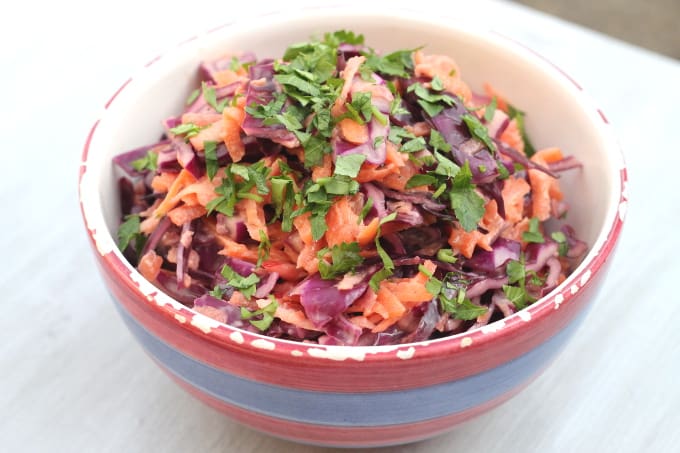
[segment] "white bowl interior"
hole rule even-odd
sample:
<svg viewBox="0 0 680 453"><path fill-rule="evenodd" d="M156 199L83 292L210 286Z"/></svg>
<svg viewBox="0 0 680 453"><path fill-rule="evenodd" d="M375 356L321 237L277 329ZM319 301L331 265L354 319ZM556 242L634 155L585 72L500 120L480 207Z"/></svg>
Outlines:
<svg viewBox="0 0 680 453"><path fill-rule="evenodd" d="M623 166L616 142L611 137L593 105L566 77L538 56L505 38L474 25L468 26L421 17L415 12L393 12L386 18L384 13L348 13L341 10L312 10L287 16L266 16L253 22L230 25L173 49L149 67L140 71L117 97L102 117L90 146L87 167L89 176L81 188L88 223L102 223L114 237L120 217L116 180L110 161L115 155L158 140L162 132L160 120L180 112L188 95L196 87L198 63L203 59L245 50L254 51L259 58L280 56L288 45L341 28L363 33L370 47L388 51L425 45L425 52L450 54L461 67L462 77L478 92L484 82L489 82L515 105L527 113L526 122L529 134L536 147L559 146L567 154L573 155L584 164L583 170L571 171L562 176L562 188L571 207L567 220L584 240L597 249L616 212L618 200L619 169ZM111 241L105 249L114 250L113 240L101 234L97 241Z"/></svg>

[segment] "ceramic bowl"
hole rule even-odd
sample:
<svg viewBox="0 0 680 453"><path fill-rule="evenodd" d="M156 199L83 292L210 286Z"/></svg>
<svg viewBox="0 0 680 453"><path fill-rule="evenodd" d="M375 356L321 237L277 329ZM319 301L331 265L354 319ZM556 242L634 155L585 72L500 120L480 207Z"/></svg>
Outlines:
<svg viewBox="0 0 680 453"><path fill-rule="evenodd" d="M237 421L276 436L307 443L338 446L371 446L407 443L439 434L504 402L524 388L546 368L576 332L601 287L622 226L626 205L626 169L606 118L570 77L534 52L494 32L459 21L424 16L418 12L365 10L361 13L319 8L264 16L244 22L235 22L186 41L154 60L115 93L88 135L80 169L80 199L85 225L104 280L126 325L154 361L184 389ZM473 331L438 340L395 346L359 347L322 346L274 339L236 329L197 313L167 296L142 277L123 257L113 240L120 212L111 160L114 155L156 140L162 132L160 120L180 110L196 81L198 61L232 51L251 50L261 58L280 56L287 45L325 32L344 28L363 33L370 46L387 51L426 45L429 52L452 55L462 69L463 77L475 91L488 81L526 112L528 132L538 147L554 145L579 158L584 169L566 174L560 182L571 207L569 221L591 248L584 260L570 276L546 297L512 316Z"/></svg>

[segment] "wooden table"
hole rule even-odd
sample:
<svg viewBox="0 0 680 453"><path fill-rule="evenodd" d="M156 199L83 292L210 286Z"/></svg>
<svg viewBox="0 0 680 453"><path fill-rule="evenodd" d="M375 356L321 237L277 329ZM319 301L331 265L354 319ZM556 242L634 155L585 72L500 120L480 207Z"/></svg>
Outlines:
<svg viewBox="0 0 680 453"><path fill-rule="evenodd" d="M149 59L192 34L247 15L316 2L138 1L122 0L105 4L64 0L60 2L15 2L0 20L0 136L3 176L0 180L0 227L2 316L0 322L0 450L10 452L218 452L331 451L277 440L236 424L183 393L148 359L122 324L97 273L82 224L76 194L80 154L88 128L111 93ZM680 63L510 3L483 1L439 6L440 14L457 15L467 11L484 16L493 28L531 47L566 69L596 100L617 131L629 165L630 201L627 223L608 280L586 322L553 366L524 392L501 407L436 439L388 451L433 453L457 451L488 452L671 452L680 446L680 328L680 290L671 286L680 281L680 193L674 185L680 182Z"/></svg>

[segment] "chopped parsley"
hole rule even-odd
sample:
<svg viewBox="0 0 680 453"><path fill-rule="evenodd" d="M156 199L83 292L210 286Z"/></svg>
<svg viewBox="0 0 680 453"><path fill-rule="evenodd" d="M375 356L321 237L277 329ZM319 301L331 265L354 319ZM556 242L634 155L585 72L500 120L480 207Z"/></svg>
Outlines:
<svg viewBox="0 0 680 453"><path fill-rule="evenodd" d="M362 165L366 159L365 154L358 154L341 155L337 157L335 164L334 175L341 175L353 178L356 178L360 170Z"/></svg>
<svg viewBox="0 0 680 453"><path fill-rule="evenodd" d="M525 242L534 243L544 243L545 239L539 229L539 219L536 217L532 217L529 222L529 226L528 231L523 232L522 238Z"/></svg>
<svg viewBox="0 0 680 453"><path fill-rule="evenodd" d="M474 304L471 300L466 297L464 282L457 277L455 273L450 272L445 276L444 280L439 280L423 266L419 264L419 271L427 276L428 280L425 285L427 291L438 299L442 311L450 314L453 318L465 320L472 320L486 313L489 308Z"/></svg>
<svg viewBox="0 0 680 453"><path fill-rule="evenodd" d="M247 299L249 299L256 293L256 285L260 282L260 278L256 274L252 273L245 277L235 271L226 263L221 270L221 275L227 280L227 284L240 291L243 296Z"/></svg>
<svg viewBox="0 0 680 453"><path fill-rule="evenodd" d="M395 267L391 258L383 248L380 242L381 226L386 223L392 221L396 218L397 214L398 213L394 212L380 219L379 227L375 239L376 250L383 264L383 268L374 274L371 278L369 282L370 287L377 293L379 290L380 282L388 277L393 273Z"/></svg>
<svg viewBox="0 0 680 453"><path fill-rule="evenodd" d="M148 150L145 156L142 157L131 162L131 166L138 172L149 171L155 171L157 168L157 162L158 154L152 150Z"/></svg>
<svg viewBox="0 0 680 453"><path fill-rule="evenodd" d="M336 278L349 272L355 272L356 267L360 265L363 261L363 257L359 254L360 250L360 246L356 241L349 243L343 243L336 245L331 248L326 247L320 250L317 254L319 261L319 272L322 278L327 280ZM330 262L325 259L328 254L330 254Z"/></svg>
<svg viewBox="0 0 680 453"><path fill-rule="evenodd" d="M457 103L452 96L442 93L433 93L421 84L419 83L414 83L408 87L407 91L415 93L418 98L418 103L429 116L433 117L440 113L444 108L453 106Z"/></svg>
<svg viewBox="0 0 680 453"><path fill-rule="evenodd" d="M496 97L493 97L487 106L486 106L484 114L484 119L487 123L491 121L493 118L495 114L495 112L497 108L497 102Z"/></svg>
<svg viewBox="0 0 680 453"><path fill-rule="evenodd" d="M529 304L534 302L536 299L529 294L526 289L526 279L528 274L525 268L524 259L524 255L521 255L519 261L515 260L510 260L506 266L506 273L509 285L503 285L503 291L505 295L513 304L517 310L521 310Z"/></svg>
<svg viewBox="0 0 680 453"><path fill-rule="evenodd" d="M222 113L224 109L229 102L229 98L225 98L218 102L216 95L216 91L214 87L202 82L202 91L203 97L207 104L211 106L218 113Z"/></svg>
<svg viewBox="0 0 680 453"><path fill-rule="evenodd" d="M256 265L258 267L260 267L263 261L269 258L270 254L271 243L267 235L264 230L259 230L259 237L260 241L258 247L258 257Z"/></svg>
<svg viewBox="0 0 680 453"><path fill-rule="evenodd" d="M170 128L169 132L175 135L184 135L187 139L196 135L204 128L193 123L183 123L171 129Z"/></svg>
<svg viewBox="0 0 680 453"><path fill-rule="evenodd" d="M568 249L568 244L566 236L562 231L556 231L551 234L551 238L558 243L558 250L559 256L563 257L567 255Z"/></svg>
<svg viewBox="0 0 680 453"><path fill-rule="evenodd" d="M138 257L146 241L146 237L140 230L141 219L139 215L134 214L132 215L127 215L124 222L119 227L117 232L118 248L123 252L127 249L129 245L134 244L135 253Z"/></svg>
<svg viewBox="0 0 680 453"><path fill-rule="evenodd" d="M209 179L212 180L216 173L219 167L218 160L216 152L217 147L217 143L213 141L204 141L204 155L206 163L206 172Z"/></svg>
<svg viewBox="0 0 680 453"><path fill-rule="evenodd" d="M267 330L270 326L274 319L274 315L278 307L278 303L273 296L269 304L259 310L251 311L244 307L240 309L241 318L250 322L250 324L262 331ZM260 319L252 319L257 317Z"/></svg>
<svg viewBox="0 0 680 453"><path fill-rule="evenodd" d="M452 186L449 192L450 204L458 220L465 231L471 231L476 229L478 223L482 218L485 212L484 204L484 200L475 190L475 186L471 183L472 175L469 167L469 163L467 160L464 165L453 178Z"/></svg>
<svg viewBox="0 0 680 453"><path fill-rule="evenodd" d="M496 147L491 138L489 137L487 128L481 122L477 116L473 114L466 113L461 117L467 126L472 136L479 140L492 152L496 151Z"/></svg>

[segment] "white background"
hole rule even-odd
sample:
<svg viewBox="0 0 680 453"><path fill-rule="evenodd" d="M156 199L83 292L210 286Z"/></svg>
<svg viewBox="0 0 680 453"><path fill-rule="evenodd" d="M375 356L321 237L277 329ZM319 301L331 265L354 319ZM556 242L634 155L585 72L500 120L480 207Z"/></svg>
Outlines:
<svg viewBox="0 0 680 453"><path fill-rule="evenodd" d="M191 35L247 15L319 2L128 1L101 3L66 0L58 2L23 1L4 6L0 21L0 257L0 450L11 452L225 451L246 452L292 451L307 452L328 451L277 440L234 423L183 393L148 359L123 326L96 270L79 213L76 190L80 155L88 130L113 92L147 61ZM494 28L539 51L569 72L594 97L615 128L628 162L631 194L627 222L608 280L584 326L550 370L511 402L440 437L389 451L433 453L449 451L600 452L674 451L680 443L680 329L676 326L680 315L680 258L679 129L680 63L579 28L510 3L482 2L437 3L438 15L475 14ZM348 7L361 8L361 2L347 1ZM414 8L418 2L395 2Z"/></svg>

